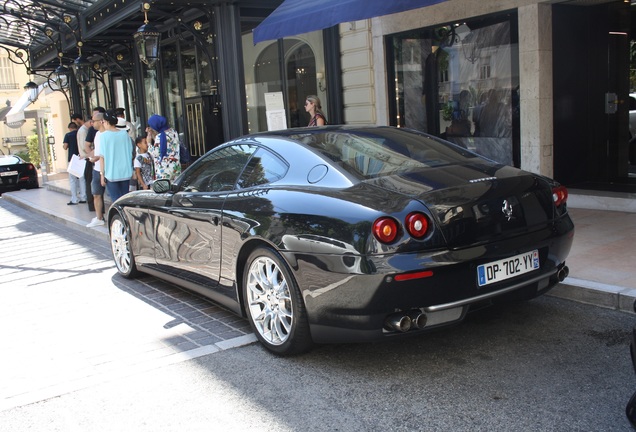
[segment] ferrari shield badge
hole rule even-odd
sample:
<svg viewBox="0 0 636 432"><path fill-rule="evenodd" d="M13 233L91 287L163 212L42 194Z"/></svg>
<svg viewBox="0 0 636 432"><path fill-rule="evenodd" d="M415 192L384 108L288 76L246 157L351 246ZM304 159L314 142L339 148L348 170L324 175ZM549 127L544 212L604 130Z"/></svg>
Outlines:
<svg viewBox="0 0 636 432"><path fill-rule="evenodd" d="M512 204L507 201L509 200L504 200L503 203L502 208L502 212L504 216L507 220L508 221L512 220L513 216L513 208Z"/></svg>

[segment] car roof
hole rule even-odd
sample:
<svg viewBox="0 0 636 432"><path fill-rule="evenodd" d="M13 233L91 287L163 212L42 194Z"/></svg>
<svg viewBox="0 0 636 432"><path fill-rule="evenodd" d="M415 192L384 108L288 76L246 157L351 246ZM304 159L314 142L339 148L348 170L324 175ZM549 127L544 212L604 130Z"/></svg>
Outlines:
<svg viewBox="0 0 636 432"><path fill-rule="evenodd" d="M276 136L279 137L293 137L301 134L306 135L321 134L327 132L334 132L338 131L347 132L366 132L383 129L397 129L389 126L359 125L326 125L328 126L309 127L291 128L279 130L258 132L241 137L240 139L252 137Z"/></svg>

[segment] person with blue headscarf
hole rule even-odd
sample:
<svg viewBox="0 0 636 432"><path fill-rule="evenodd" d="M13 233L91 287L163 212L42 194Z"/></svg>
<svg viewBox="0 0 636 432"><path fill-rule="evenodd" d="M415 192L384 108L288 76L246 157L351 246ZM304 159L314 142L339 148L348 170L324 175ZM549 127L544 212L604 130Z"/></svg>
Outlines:
<svg viewBox="0 0 636 432"><path fill-rule="evenodd" d="M156 179L168 179L172 181L181 173L180 152L180 142L178 134L174 129L169 126L165 117L154 114L148 120L148 127L146 130L148 134L148 150L154 161Z"/></svg>

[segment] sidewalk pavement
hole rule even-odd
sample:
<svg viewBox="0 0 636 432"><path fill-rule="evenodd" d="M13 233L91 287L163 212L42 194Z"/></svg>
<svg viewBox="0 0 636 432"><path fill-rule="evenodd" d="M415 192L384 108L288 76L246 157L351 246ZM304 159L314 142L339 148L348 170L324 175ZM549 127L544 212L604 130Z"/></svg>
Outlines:
<svg viewBox="0 0 636 432"><path fill-rule="evenodd" d="M570 214L575 224L575 233L573 247L566 261L570 270L569 277L550 291L549 295L607 308L634 313L633 306L636 296L636 197L631 194L598 194L571 190L568 202ZM86 204L68 206L70 192L67 173L48 175L48 182L38 189L3 193L2 199L50 217L67 226L87 232L108 241L108 232L106 227L87 228L86 226L94 216L94 212L90 212ZM110 204L106 196L105 208Z"/></svg>

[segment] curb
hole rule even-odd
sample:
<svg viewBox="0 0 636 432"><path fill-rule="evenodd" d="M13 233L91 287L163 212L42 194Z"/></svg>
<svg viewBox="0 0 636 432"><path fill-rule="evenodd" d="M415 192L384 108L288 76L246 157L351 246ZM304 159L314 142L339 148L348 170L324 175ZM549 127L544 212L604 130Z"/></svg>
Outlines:
<svg viewBox="0 0 636 432"><path fill-rule="evenodd" d="M636 299L636 289L604 284L597 282L583 280L569 277L552 289L546 295L565 299L609 309L617 310L634 314L634 303Z"/></svg>

